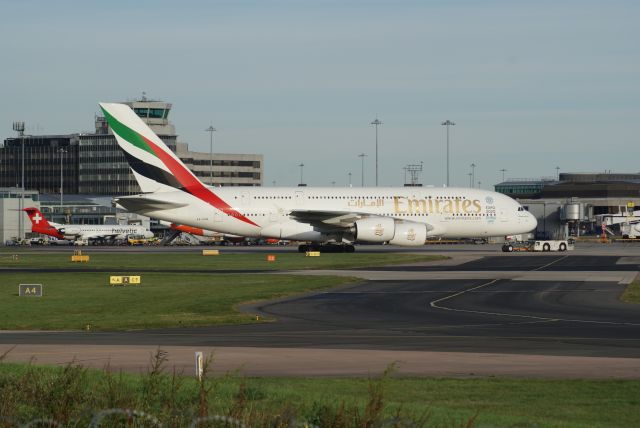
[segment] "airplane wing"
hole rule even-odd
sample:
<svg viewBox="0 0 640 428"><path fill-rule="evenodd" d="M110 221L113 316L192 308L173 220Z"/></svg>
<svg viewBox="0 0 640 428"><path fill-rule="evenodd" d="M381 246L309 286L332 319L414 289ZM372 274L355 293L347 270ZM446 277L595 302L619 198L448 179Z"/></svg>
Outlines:
<svg viewBox="0 0 640 428"><path fill-rule="evenodd" d="M294 210L289 213L291 218L297 221L310 224L314 226L323 227L332 226L336 228L347 228L352 227L357 220L367 217L374 217L376 216L369 213L362 213L350 211L325 211L303 210Z"/></svg>
<svg viewBox="0 0 640 428"><path fill-rule="evenodd" d="M373 217L379 217L374 214L349 211L326 211L304 210L293 210L290 214L291 218L302 223L306 223L318 228L327 230L336 229L346 229L354 226L355 222L364 218ZM427 230L432 230L435 228L430 224L426 224Z"/></svg>

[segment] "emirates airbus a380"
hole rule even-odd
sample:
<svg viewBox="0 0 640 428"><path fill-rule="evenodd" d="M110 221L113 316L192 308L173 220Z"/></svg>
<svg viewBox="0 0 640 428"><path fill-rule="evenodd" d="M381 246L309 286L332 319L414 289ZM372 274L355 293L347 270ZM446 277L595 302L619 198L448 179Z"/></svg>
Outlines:
<svg viewBox="0 0 640 428"><path fill-rule="evenodd" d="M117 203L131 211L170 222L241 236L309 241L314 244L300 246L300 252L326 244L339 244L346 253L354 251L353 243L359 241L406 246L422 246L428 237L480 237L514 235L532 231L537 225L536 219L516 201L502 194L478 189L460 188L377 187L373 188L317 188L211 187L203 184L126 104L101 103L100 107L126 157L143 193L114 199Z"/></svg>

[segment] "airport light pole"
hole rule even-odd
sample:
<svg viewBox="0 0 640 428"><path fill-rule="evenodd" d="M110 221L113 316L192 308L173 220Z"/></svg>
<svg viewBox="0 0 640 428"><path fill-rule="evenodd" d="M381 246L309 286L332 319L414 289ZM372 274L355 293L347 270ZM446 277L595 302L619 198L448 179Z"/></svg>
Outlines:
<svg viewBox="0 0 640 428"><path fill-rule="evenodd" d="M24 238L24 214L22 210L24 209L25 184L24 173L24 160L25 156L24 143L24 137L25 123L22 121L13 122L13 130L17 132L21 139L21 195L19 207L19 218L20 220L18 224L19 231L18 232L18 236L20 240Z"/></svg>
<svg viewBox="0 0 640 428"><path fill-rule="evenodd" d="M557 166L555 168L557 172L557 181L559 181L559 172L560 168L561 167Z"/></svg>
<svg viewBox="0 0 640 428"><path fill-rule="evenodd" d="M471 166L471 174L472 180L471 179L472 186L470 187L473 187L473 183L475 183L475 169L476 165L477 164L473 163L469 166Z"/></svg>
<svg viewBox="0 0 640 428"><path fill-rule="evenodd" d="M369 124L376 126L375 127L375 185L377 188L378 184L378 164L379 166L378 159L378 126L384 123L379 120L376 116L376 119Z"/></svg>
<svg viewBox="0 0 640 428"><path fill-rule="evenodd" d="M361 158L361 187L364 187L364 159L367 155L364 153L362 153L357 156Z"/></svg>
<svg viewBox="0 0 640 428"><path fill-rule="evenodd" d="M467 175L469 176L469 187L472 188L473 186L473 175L470 171Z"/></svg>
<svg viewBox="0 0 640 428"><path fill-rule="evenodd" d="M502 172L502 182L506 181L505 180L505 171L506 173L507 169L502 168L504 169L500 169L500 172Z"/></svg>
<svg viewBox="0 0 640 428"><path fill-rule="evenodd" d="M302 186L304 182L303 179L303 173L304 163L300 163L298 166L300 167L300 186Z"/></svg>
<svg viewBox="0 0 640 428"><path fill-rule="evenodd" d="M213 133L217 131L211 124L205 131L210 133L210 183L213 187L214 182L213 177Z"/></svg>
<svg viewBox="0 0 640 428"><path fill-rule="evenodd" d="M446 184L448 188L450 184L450 163L449 158L450 160L449 151L449 127L451 126L455 126L455 123L449 120L445 120L447 121L441 123L442 126L446 126Z"/></svg>
<svg viewBox="0 0 640 428"><path fill-rule="evenodd" d="M63 157L66 152L67 152L64 148L60 148L59 147L58 152L60 155L60 206L61 214L63 214Z"/></svg>
<svg viewBox="0 0 640 428"><path fill-rule="evenodd" d="M348 187L352 187L352 173L350 172L348 172Z"/></svg>

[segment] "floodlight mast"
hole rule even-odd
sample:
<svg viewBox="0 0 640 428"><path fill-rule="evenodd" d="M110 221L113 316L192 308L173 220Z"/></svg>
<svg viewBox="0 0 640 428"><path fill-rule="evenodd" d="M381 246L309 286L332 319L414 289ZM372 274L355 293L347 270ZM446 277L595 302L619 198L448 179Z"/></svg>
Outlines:
<svg viewBox="0 0 640 428"><path fill-rule="evenodd" d="M378 159L378 126L384 123L381 121L376 117L376 119L369 124L376 126L375 127L375 186L378 187L378 164L379 166Z"/></svg>
<svg viewBox="0 0 640 428"><path fill-rule="evenodd" d="M441 125L446 126L446 184L448 188L450 185L450 160L449 152L450 154L449 146L450 148L449 141L449 127L455 125L455 123L449 120L444 121Z"/></svg>
<svg viewBox="0 0 640 428"><path fill-rule="evenodd" d="M300 182L299 186L303 186L304 181L303 180L303 173L304 163L300 163L298 166L300 167Z"/></svg>
<svg viewBox="0 0 640 428"><path fill-rule="evenodd" d="M364 153L362 153L357 156L361 158L361 187L364 187L364 159L367 155Z"/></svg>
<svg viewBox="0 0 640 428"><path fill-rule="evenodd" d="M475 169L476 165L477 164L473 163L470 165L471 169L471 175L472 179L471 183L471 187L474 187L475 179Z"/></svg>
<svg viewBox="0 0 640 428"><path fill-rule="evenodd" d="M210 133L210 185L212 186L214 185L213 174L213 133L217 131L211 124L205 131Z"/></svg>

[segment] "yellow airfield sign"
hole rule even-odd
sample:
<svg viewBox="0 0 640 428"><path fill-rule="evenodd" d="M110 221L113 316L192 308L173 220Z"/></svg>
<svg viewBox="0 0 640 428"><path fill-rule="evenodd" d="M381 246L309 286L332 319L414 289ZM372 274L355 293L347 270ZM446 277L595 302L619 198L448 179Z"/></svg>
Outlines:
<svg viewBox="0 0 640 428"><path fill-rule="evenodd" d="M109 282L111 286L120 285L125 286L130 284L137 285L141 284L141 276L137 275L132 276L110 276L110 280Z"/></svg>

